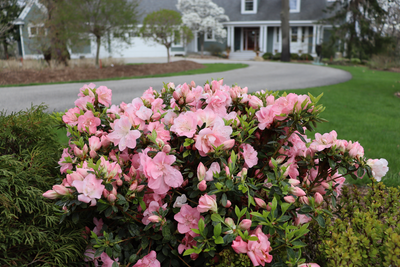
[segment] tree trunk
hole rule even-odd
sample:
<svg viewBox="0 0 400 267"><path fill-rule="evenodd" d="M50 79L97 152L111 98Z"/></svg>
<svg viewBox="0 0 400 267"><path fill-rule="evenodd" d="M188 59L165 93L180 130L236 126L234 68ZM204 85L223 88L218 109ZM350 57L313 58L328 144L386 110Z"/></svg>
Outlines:
<svg viewBox="0 0 400 267"><path fill-rule="evenodd" d="M3 43L4 55L6 60L9 59L8 50L8 48L6 38L4 38Z"/></svg>
<svg viewBox="0 0 400 267"><path fill-rule="evenodd" d="M96 36L96 45L97 43L96 55L95 64L98 69L99 66L99 55L101 42L101 38L100 36Z"/></svg>
<svg viewBox="0 0 400 267"><path fill-rule="evenodd" d="M281 21L282 44L281 61L288 62L290 62L290 37L289 16L289 0L282 0Z"/></svg>
<svg viewBox="0 0 400 267"><path fill-rule="evenodd" d="M170 63L170 53L169 48L171 47L167 46L166 45L167 51L167 62Z"/></svg>
<svg viewBox="0 0 400 267"><path fill-rule="evenodd" d="M204 53L204 36L205 36L204 34L200 34L200 40L201 54L201 58L203 57Z"/></svg>

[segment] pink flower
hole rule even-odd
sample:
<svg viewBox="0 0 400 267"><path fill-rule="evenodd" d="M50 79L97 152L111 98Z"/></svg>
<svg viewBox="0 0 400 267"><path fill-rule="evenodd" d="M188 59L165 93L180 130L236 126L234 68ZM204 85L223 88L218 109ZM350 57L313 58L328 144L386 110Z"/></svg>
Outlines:
<svg viewBox="0 0 400 267"><path fill-rule="evenodd" d="M268 105L270 106L260 108L260 110L256 112L256 116L259 122L259 126L258 124L259 129L263 130L270 127L274 120L274 118L282 113L280 108L274 105Z"/></svg>
<svg viewBox="0 0 400 267"><path fill-rule="evenodd" d="M297 212L297 217L295 218L294 223L295 225L304 224L309 222L313 219L312 218L307 216L303 214L298 214Z"/></svg>
<svg viewBox="0 0 400 267"><path fill-rule="evenodd" d="M189 138L192 138L195 133L197 129L198 122L198 118L196 114L190 111L189 112L181 113L178 117L174 119L174 123L171 127L171 131L176 133L179 136L185 136Z"/></svg>
<svg viewBox="0 0 400 267"><path fill-rule="evenodd" d="M311 143L310 148L314 151L321 151L325 149L325 148L329 148L336 144L337 140L337 134L334 130L329 133L326 133L322 135L318 133L315 134L315 140Z"/></svg>
<svg viewBox="0 0 400 267"><path fill-rule="evenodd" d="M90 96L84 96L86 97L81 97L76 100L74 104L80 109L86 111L87 109L87 105L88 103L93 104L95 100L95 98Z"/></svg>
<svg viewBox="0 0 400 267"><path fill-rule="evenodd" d="M96 87L95 84L91 83L89 85L85 84L81 89L80 87L80 93L77 95L81 97L88 96L93 97L95 96L91 89L94 89Z"/></svg>
<svg viewBox="0 0 400 267"><path fill-rule="evenodd" d="M88 141L89 141L89 143L90 153L89 153L91 158L95 158L97 155L96 151L98 151L101 147L101 143L100 138L99 138L95 136L91 136Z"/></svg>
<svg viewBox="0 0 400 267"><path fill-rule="evenodd" d="M156 259L156 253L153 249L149 254L145 256L141 259L134 265L131 267L159 267L161 266L160 262Z"/></svg>
<svg viewBox="0 0 400 267"><path fill-rule="evenodd" d="M220 116L224 116L226 113L226 108L230 105L232 101L228 92L224 92L220 90L216 90L214 94L208 97L206 100L207 105L206 109L210 109ZM214 91L214 86L213 89Z"/></svg>
<svg viewBox="0 0 400 267"><path fill-rule="evenodd" d="M354 158L360 158L364 156L364 150L362 146L357 142L354 143L351 141L350 140L346 148L346 149L349 153L350 156Z"/></svg>
<svg viewBox="0 0 400 267"><path fill-rule="evenodd" d="M114 260L111 259L107 254L108 253L103 252L100 257L102 261L103 262L102 267L112 267L113 263L116 262L118 263L118 258Z"/></svg>
<svg viewBox="0 0 400 267"><path fill-rule="evenodd" d="M101 86L96 89L96 93L98 96L98 102L102 104L107 107L108 107L111 105L112 91L105 86Z"/></svg>
<svg viewBox="0 0 400 267"><path fill-rule="evenodd" d="M202 212L206 212L210 210L217 213L218 207L216 200L216 195L214 195L210 196L206 194L202 196L201 196L199 200L199 205L197 206L197 210L202 213Z"/></svg>
<svg viewBox="0 0 400 267"><path fill-rule="evenodd" d="M132 149L136 147L136 141L141 135L139 131L137 130L131 130L132 125L131 124L126 116L122 116L121 118L115 121L114 126L114 131L108 135L109 140L110 140L116 145L118 145L120 151L122 151L127 147Z"/></svg>
<svg viewBox="0 0 400 267"><path fill-rule="evenodd" d="M86 111L84 115L79 116L78 121L78 130L81 132L87 132L87 130L89 134L95 134L97 130L97 125L98 127L101 123L100 118L94 116L92 112L93 111Z"/></svg>
<svg viewBox="0 0 400 267"><path fill-rule="evenodd" d="M318 205L322 204L323 200L323 199L322 195L318 192L317 191L314 195L315 203Z"/></svg>
<svg viewBox="0 0 400 267"><path fill-rule="evenodd" d="M388 164L387 160L383 158L379 159L370 159L367 161L367 165L368 165L371 167L373 176L378 182L382 180L380 179L385 176L388 171L389 171Z"/></svg>
<svg viewBox="0 0 400 267"><path fill-rule="evenodd" d="M320 267L318 264L314 263L304 263L298 266L299 267Z"/></svg>
<svg viewBox="0 0 400 267"><path fill-rule="evenodd" d="M239 236L238 235L234 241L233 241L231 246L234 251L239 254L243 253L243 254L248 252L248 250L247 246L248 246L247 242L243 241L243 239Z"/></svg>
<svg viewBox="0 0 400 267"><path fill-rule="evenodd" d="M204 157L208 153L214 151L213 146L217 147L224 143L224 142L229 140L232 133L232 128L229 126L225 126L223 119L219 117L215 119L214 125L212 129L208 128L202 129L199 133L195 138L196 139L195 148L199 151L200 155Z"/></svg>
<svg viewBox="0 0 400 267"><path fill-rule="evenodd" d="M69 124L67 125L73 126L77 125L78 121L78 119L77 115L81 114L80 113L80 109L77 107L76 107L68 110L62 118L64 123Z"/></svg>
<svg viewBox="0 0 400 267"><path fill-rule="evenodd" d="M220 173L221 171L219 163L215 162L213 162L210 167L208 171L206 172L205 179L207 181L213 181L213 177L214 173Z"/></svg>
<svg viewBox="0 0 400 267"><path fill-rule="evenodd" d="M233 242L232 247L236 253L240 254L241 253L246 253L252 262L255 267L260 265L265 266L265 263L270 263L273 258L269 253L272 249L269 241L267 236L262 232L260 227L258 227L251 236L255 236L259 239L256 241L252 241L244 242L240 236L237 236Z"/></svg>
<svg viewBox="0 0 400 267"><path fill-rule="evenodd" d="M67 173L67 170L72 170L73 166L73 164L71 163L65 163L67 157L71 158L72 156L69 154L68 149L69 148L65 148L63 151L61 159L58 162L59 165L61 166L60 171L62 173Z"/></svg>
<svg viewBox="0 0 400 267"><path fill-rule="evenodd" d="M152 222L150 219L151 216L156 215L152 212L156 212L158 214L160 207L160 205L157 201L151 201L147 209L144 211L143 216L142 222L144 225L148 225L151 221ZM167 207L167 203L163 204L161 207L164 211Z"/></svg>
<svg viewBox="0 0 400 267"><path fill-rule="evenodd" d="M78 200L83 202L85 203L89 203L90 201L91 205L92 206L96 205L96 199L100 199L102 195L103 189L104 191L105 187L103 184L102 186L102 181L101 179L97 179L95 175L93 174L88 174L83 181L74 180L72 184L80 194L79 196L78 194Z"/></svg>
<svg viewBox="0 0 400 267"><path fill-rule="evenodd" d="M247 144L243 144L239 147L244 151L239 153L243 156L243 157L245 161L245 167L250 168L256 165L258 161L257 154L257 153L251 145Z"/></svg>
<svg viewBox="0 0 400 267"><path fill-rule="evenodd" d="M182 174L178 170L171 166L176 160L176 157L172 155L168 155L164 152L160 152L152 159L145 154L141 159L141 165L143 169L145 175L148 179L148 186L157 194L163 194L167 192L171 187L176 188L183 184L183 178Z"/></svg>
<svg viewBox="0 0 400 267"><path fill-rule="evenodd" d="M197 241L193 238L199 236L199 234L196 234L191 231L187 233L186 233L184 238L183 238L181 243L178 247L178 250L179 254L182 254L184 250L191 249L192 247L197 245Z"/></svg>
<svg viewBox="0 0 400 267"><path fill-rule="evenodd" d="M94 233L98 236L102 236L103 234L101 232L103 226L103 222L102 218L98 219L97 218L93 218L93 223L96 225L94 229L93 230Z"/></svg>
<svg viewBox="0 0 400 267"><path fill-rule="evenodd" d="M169 141L171 139L169 131L165 129L165 125L157 121L158 122L150 122L148 126L147 127L147 131L151 133L150 134L154 131L152 130L156 131L157 136L157 140L160 140L164 142L165 143Z"/></svg>
<svg viewBox="0 0 400 267"><path fill-rule="evenodd" d="M186 204L181 207L181 208L179 213L175 214L174 218L178 223L178 229L179 233L183 234L187 233L191 231L191 229L198 229L198 222L200 219L200 213L196 207L193 208L187 204Z"/></svg>

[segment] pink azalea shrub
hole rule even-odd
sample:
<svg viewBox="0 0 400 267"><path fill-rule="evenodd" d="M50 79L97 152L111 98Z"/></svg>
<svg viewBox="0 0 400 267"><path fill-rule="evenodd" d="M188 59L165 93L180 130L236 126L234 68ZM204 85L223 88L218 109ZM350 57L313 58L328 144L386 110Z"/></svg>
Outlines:
<svg viewBox="0 0 400 267"><path fill-rule="evenodd" d="M85 260L97 266L201 266L216 264L224 260L219 256L228 253L234 257L246 258L248 263L254 266L319 266L314 263L306 263L300 253L308 247L303 241L310 222L314 221L323 227L333 199L340 195L345 175L362 177L365 173L379 180L389 170L385 159L368 160L364 156L364 151L360 143L338 139L336 131L323 134L316 133L313 140L306 137L305 130L313 131L316 124L323 121L319 116L324 107L317 104L319 99L310 95L282 94L261 91L250 95L247 88L226 86L221 80L199 86L194 83L179 85L168 83L158 92L152 88L147 89L141 98L135 98L130 102L112 105L112 91L102 85L96 89L94 84L86 85L80 89L75 106L57 117L67 128L70 141L59 162L64 180L42 195L50 199L57 199L62 212L62 219L66 216L93 218L94 225L88 229L88 243Z"/></svg>

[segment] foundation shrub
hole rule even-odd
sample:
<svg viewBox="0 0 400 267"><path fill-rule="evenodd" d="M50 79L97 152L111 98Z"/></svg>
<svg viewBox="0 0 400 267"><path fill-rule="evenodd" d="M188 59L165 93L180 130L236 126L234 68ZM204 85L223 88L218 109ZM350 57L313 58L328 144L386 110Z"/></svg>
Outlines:
<svg viewBox="0 0 400 267"><path fill-rule="evenodd" d="M270 52L267 52L262 55L262 56L264 60L271 60L273 56L274 55Z"/></svg>
<svg viewBox="0 0 400 267"><path fill-rule="evenodd" d="M273 55L272 60L280 60L281 58L281 53L275 53L277 54Z"/></svg>
<svg viewBox="0 0 400 267"><path fill-rule="evenodd" d="M296 53L291 53L290 56L291 60L298 60L299 59L299 55Z"/></svg>
<svg viewBox="0 0 400 267"><path fill-rule="evenodd" d="M399 209L400 201L400 192L398 188L388 188L382 183L378 183L372 187L364 197L355 186L351 190L345 187L342 192L343 194L334 211L336 218L329 221L326 228L321 228L309 236L310 240L307 252L309 257L313 257L322 266L400 266L400 213ZM310 232L313 233L314 226L311 226ZM313 249L315 252L310 253Z"/></svg>
<svg viewBox="0 0 400 267"><path fill-rule="evenodd" d="M310 54L301 54L299 57L300 60L305 60L312 61L314 59L312 55Z"/></svg>
<svg viewBox="0 0 400 267"><path fill-rule="evenodd" d="M28 110L8 115L4 112L0 112L0 123L2 127L0 131L0 266L73 266L82 256L82 252L86 243L81 234L83 227L73 225L70 219L66 220L64 224L60 225L59 215L54 213L54 206L52 202L42 197L44 190L48 188L60 174L57 168L57 160L60 156L60 146L53 130L54 122L49 115L44 112L46 106L35 106Z"/></svg>

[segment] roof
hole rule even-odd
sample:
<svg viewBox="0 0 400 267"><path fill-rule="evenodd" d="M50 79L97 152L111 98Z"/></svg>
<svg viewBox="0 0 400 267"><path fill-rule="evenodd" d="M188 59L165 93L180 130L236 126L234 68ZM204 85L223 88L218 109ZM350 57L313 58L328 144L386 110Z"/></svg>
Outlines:
<svg viewBox="0 0 400 267"><path fill-rule="evenodd" d="M42 4L37 1L39 0L30 0L26 5L20 14L18 18L14 21L13 20L13 24L18 25L22 25L25 23L24 21L26 17L32 8L34 4L41 10L45 13L47 12L47 11L46 7Z"/></svg>

